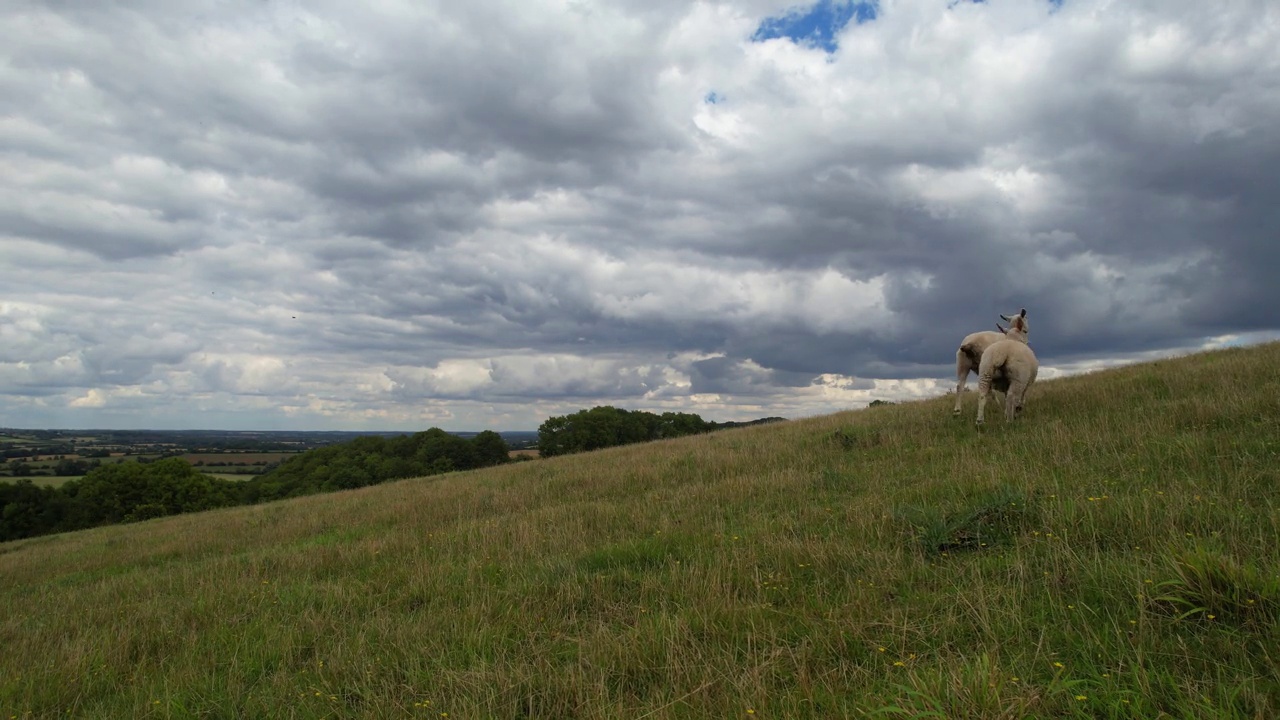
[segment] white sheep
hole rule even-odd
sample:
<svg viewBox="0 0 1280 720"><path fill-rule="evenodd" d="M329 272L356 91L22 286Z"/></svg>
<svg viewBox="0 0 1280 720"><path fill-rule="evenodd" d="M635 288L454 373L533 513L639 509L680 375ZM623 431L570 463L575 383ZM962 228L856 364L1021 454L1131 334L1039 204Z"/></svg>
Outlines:
<svg viewBox="0 0 1280 720"><path fill-rule="evenodd" d="M989 346L1006 338L1007 330L996 323L999 332L993 331L982 331L969 334L962 341L956 355L956 369L957 375L956 398L953 414L960 415L963 395L970 372L977 372L984 352ZM1014 316L1021 319L1023 339L1029 330L1025 308L1017 315L1012 316L1000 314L1001 319L1011 323Z"/></svg>
<svg viewBox="0 0 1280 720"><path fill-rule="evenodd" d="M983 352L979 367L979 396L976 423L980 425L984 423L985 405L992 388L1005 393L1005 414L1007 422L1014 420L1023 409L1026 393L1038 374L1038 360L1028 344L1025 317L1016 316L1011 319L1004 339L992 344Z"/></svg>

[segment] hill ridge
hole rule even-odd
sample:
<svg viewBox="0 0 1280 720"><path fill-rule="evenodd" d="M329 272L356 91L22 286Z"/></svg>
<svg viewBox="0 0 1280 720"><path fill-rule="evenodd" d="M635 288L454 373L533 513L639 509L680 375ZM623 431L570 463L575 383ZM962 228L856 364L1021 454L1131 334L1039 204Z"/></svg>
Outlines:
<svg viewBox="0 0 1280 720"><path fill-rule="evenodd" d="M1280 475L1280 342L1155 361L1036 383L1022 419L973 428L974 398L955 419L945 397L270 503L0 544L0 601L10 612L0 623L0 709L21 716L121 717L258 716L342 717L858 717L866 715L977 717L1280 717L1280 672L1275 651L1280 610L1280 513L1273 499Z"/></svg>

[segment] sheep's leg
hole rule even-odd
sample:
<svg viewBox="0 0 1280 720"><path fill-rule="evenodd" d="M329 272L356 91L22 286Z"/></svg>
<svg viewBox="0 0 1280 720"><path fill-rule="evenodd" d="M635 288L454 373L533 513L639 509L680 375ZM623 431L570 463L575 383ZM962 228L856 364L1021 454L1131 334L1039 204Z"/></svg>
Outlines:
<svg viewBox="0 0 1280 720"><path fill-rule="evenodd" d="M973 369L973 365L965 351L962 349L957 351L956 355L957 365L957 374L956 399L953 414L958 416L961 412L962 394L966 387L968 375Z"/></svg>
<svg viewBox="0 0 1280 720"><path fill-rule="evenodd" d="M1011 384L1006 393L1005 408L1006 419L1012 421L1018 417L1022 409L1023 401L1028 385L1027 383L1018 381Z"/></svg>
<svg viewBox="0 0 1280 720"><path fill-rule="evenodd" d="M976 424L981 425L985 422L984 417L985 407L992 388L992 376L989 374L979 376L979 388L978 409L977 413Z"/></svg>

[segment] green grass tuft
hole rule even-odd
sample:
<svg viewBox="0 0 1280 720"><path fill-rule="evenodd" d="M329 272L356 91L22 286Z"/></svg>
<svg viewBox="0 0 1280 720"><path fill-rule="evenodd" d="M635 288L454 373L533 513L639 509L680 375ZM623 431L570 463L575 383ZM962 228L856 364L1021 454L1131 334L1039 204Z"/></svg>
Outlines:
<svg viewBox="0 0 1280 720"><path fill-rule="evenodd" d="M1006 486L985 493L959 509L946 509L938 507L905 507L898 510L896 516L909 527L910 534L924 553L933 554L961 551L992 550L1013 545L1017 537L1036 524L1036 515L1032 511L1024 493Z"/></svg>
<svg viewBox="0 0 1280 720"><path fill-rule="evenodd" d="M1240 562L1218 551L1197 547L1177 554L1172 560L1174 578L1155 584L1150 604L1153 610L1175 615L1178 620L1192 619L1228 622L1243 626L1267 627L1274 624L1280 611L1280 578L1262 570L1252 561Z"/></svg>

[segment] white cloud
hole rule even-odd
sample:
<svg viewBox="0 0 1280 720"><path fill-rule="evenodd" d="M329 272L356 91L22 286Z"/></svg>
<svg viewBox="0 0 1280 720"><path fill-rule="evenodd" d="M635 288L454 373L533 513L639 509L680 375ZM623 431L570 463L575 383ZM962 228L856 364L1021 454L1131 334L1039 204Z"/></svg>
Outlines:
<svg viewBox="0 0 1280 720"><path fill-rule="evenodd" d="M1280 8L1261 0L1212 5L1186 0L998 0L982 3L882 0L875 21L845 27L833 54L781 40L749 41L761 20L787 10L786 2L736 3L499 2L424 4L143 3L126 12L109 6L26 4L0 11L0 287L0 424L300 427L535 427L543 418L599 403L699 412L714 420L810 415L879 399L906 400L946 390L955 341L1015 307L1028 307L1041 360L1052 375L1187 348L1272 337L1280 289L1271 277L1280 257L1272 235L1280 150Z"/></svg>
<svg viewBox="0 0 1280 720"><path fill-rule="evenodd" d="M107 393L97 388L92 388L83 396L70 401L69 406L75 408L100 408L107 405Z"/></svg>

